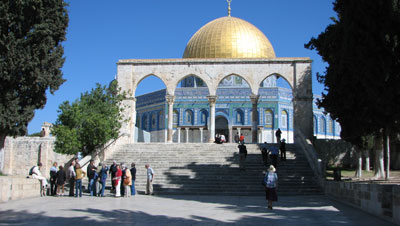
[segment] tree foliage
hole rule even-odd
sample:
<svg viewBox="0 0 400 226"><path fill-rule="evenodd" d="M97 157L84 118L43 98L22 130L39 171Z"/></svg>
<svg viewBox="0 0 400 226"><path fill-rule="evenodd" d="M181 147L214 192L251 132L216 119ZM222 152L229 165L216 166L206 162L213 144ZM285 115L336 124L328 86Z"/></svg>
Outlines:
<svg viewBox="0 0 400 226"><path fill-rule="evenodd" d="M318 106L323 107L325 111L330 113L331 117L339 122L342 128L341 137L355 145L362 146L363 137L381 130L389 131L397 128L400 115L400 91L399 87L400 81L400 0L362 0L356 1L336 0L333 7L338 16L317 38L312 38L305 48L315 49L329 65L326 69L325 73L317 75L319 81L325 85L325 91L318 101Z"/></svg>
<svg viewBox="0 0 400 226"><path fill-rule="evenodd" d="M66 7L68 5L62 0L4 0L0 2L0 88L1 92L0 99L0 140L4 139L8 135L26 135L28 122L33 118L35 109L43 108L46 103L46 90L53 94L60 86L65 81L62 77L61 68L64 62L62 41L66 39L66 29L68 25L68 15Z"/></svg>
<svg viewBox="0 0 400 226"><path fill-rule="evenodd" d="M108 87L97 84L95 88L88 92L83 93L80 98L71 104L67 101L61 104L58 109L59 114L51 133L56 136L55 151L60 153L73 154L80 152L86 155L105 145L110 140L118 138L122 120L122 107L121 102L124 98L124 94L120 94L116 81L113 81Z"/></svg>

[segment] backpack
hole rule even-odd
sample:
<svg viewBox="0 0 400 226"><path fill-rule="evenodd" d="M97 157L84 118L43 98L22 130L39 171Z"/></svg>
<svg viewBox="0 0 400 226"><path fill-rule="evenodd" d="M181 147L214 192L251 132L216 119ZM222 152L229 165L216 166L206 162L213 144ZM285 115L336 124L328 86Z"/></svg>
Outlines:
<svg viewBox="0 0 400 226"><path fill-rule="evenodd" d="M33 169L36 167L34 165L29 171L29 172L30 177L33 173Z"/></svg>

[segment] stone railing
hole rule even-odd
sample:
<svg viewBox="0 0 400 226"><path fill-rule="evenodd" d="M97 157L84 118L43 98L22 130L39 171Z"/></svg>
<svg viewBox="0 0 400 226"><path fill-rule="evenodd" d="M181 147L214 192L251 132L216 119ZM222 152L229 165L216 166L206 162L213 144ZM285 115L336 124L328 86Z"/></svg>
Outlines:
<svg viewBox="0 0 400 226"><path fill-rule="evenodd" d="M2 176L0 176L0 202L6 202L10 200L15 200L34 197L39 197L40 195L40 183L37 179L33 179L24 177Z"/></svg>
<svg viewBox="0 0 400 226"><path fill-rule="evenodd" d="M349 182L327 181L325 183L325 194L337 200L361 209L372 214L392 222L400 225L400 184L382 184L370 182Z"/></svg>
<svg viewBox="0 0 400 226"><path fill-rule="evenodd" d="M322 163L321 159L319 159L317 154L310 140L305 138L303 134L299 131L296 131L295 136L295 142L299 147L301 151L305 154L307 160L315 175L315 176L318 180L319 185L322 186L324 185L324 177L323 179L324 174L322 170Z"/></svg>

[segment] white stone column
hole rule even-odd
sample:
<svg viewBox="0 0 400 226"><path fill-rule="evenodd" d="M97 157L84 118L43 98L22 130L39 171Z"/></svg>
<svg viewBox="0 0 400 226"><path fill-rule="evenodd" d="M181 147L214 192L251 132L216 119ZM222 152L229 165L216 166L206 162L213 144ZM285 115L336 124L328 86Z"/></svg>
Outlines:
<svg viewBox="0 0 400 226"><path fill-rule="evenodd" d="M186 143L189 143L189 128L185 128L186 132Z"/></svg>
<svg viewBox="0 0 400 226"><path fill-rule="evenodd" d="M212 143L215 141L215 108L217 96L207 96L208 100L209 100L210 108L210 129L209 138L209 142Z"/></svg>
<svg viewBox="0 0 400 226"><path fill-rule="evenodd" d="M181 129L179 126L177 129L177 143L180 143L181 133Z"/></svg>
<svg viewBox="0 0 400 226"><path fill-rule="evenodd" d="M170 95L166 95L166 100L168 104L168 124L167 141L168 143L172 143L173 133L173 106L175 98L175 96Z"/></svg>
<svg viewBox="0 0 400 226"><path fill-rule="evenodd" d="M203 128L199 128L200 132L200 143L203 143Z"/></svg>
<svg viewBox="0 0 400 226"><path fill-rule="evenodd" d="M258 110L257 106L259 98L259 95L250 95L250 97L252 104L252 143L257 143L258 133L257 135L258 119Z"/></svg>
<svg viewBox="0 0 400 226"><path fill-rule="evenodd" d="M258 128L258 134L259 138L258 139L261 144L263 142L262 129L261 128Z"/></svg>
<svg viewBox="0 0 400 226"><path fill-rule="evenodd" d="M237 128L237 130L240 138L241 134L241 128Z"/></svg>
<svg viewBox="0 0 400 226"><path fill-rule="evenodd" d="M124 107L124 119L127 120L127 123L123 123L120 131L122 136L119 140L120 140L125 143L135 143L136 141L135 137L136 119L136 98L134 97L127 97L127 98L123 100L122 104Z"/></svg>
<svg viewBox="0 0 400 226"><path fill-rule="evenodd" d="M229 143L233 143L233 140L232 142L233 138L233 130L232 126L230 127L229 128Z"/></svg>

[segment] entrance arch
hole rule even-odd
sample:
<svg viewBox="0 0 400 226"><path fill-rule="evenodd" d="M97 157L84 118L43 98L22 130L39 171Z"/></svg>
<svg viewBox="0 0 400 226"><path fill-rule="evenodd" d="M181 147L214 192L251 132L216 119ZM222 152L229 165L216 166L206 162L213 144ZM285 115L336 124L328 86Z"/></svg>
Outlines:
<svg viewBox="0 0 400 226"><path fill-rule="evenodd" d="M215 122L215 126L216 134L223 134L225 137L226 138L226 142L229 142L229 129L228 120L223 116L216 116Z"/></svg>

